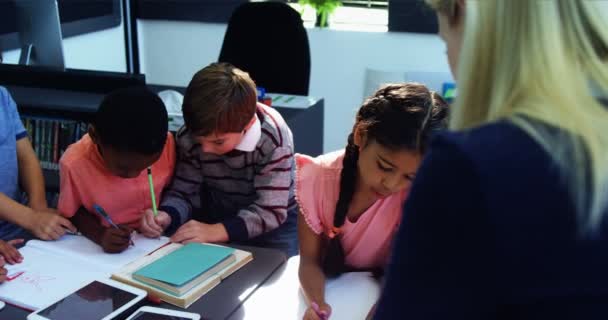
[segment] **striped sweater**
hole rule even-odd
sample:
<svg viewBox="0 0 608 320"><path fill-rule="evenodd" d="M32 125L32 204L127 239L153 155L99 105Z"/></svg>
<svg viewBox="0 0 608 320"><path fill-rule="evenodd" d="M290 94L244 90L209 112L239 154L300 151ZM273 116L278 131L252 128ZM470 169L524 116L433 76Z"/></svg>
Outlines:
<svg viewBox="0 0 608 320"><path fill-rule="evenodd" d="M294 151L292 133L280 114L274 109L258 104L257 115L261 124L261 137L254 151L248 152L235 150L224 155L216 155L204 152L198 142L193 139L186 128L182 127L177 134L177 160L174 178L169 188L165 190L160 208L172 217L172 222L166 231L170 235L182 224L191 218L208 223L223 223L231 241L240 241L252 238L276 229L287 219L288 212L296 206L294 191L295 168L293 155Z"/></svg>

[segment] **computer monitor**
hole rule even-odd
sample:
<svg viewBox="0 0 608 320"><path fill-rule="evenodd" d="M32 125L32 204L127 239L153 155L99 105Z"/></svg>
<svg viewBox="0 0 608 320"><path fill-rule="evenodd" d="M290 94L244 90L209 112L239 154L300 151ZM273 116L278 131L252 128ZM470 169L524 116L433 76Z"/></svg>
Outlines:
<svg viewBox="0 0 608 320"><path fill-rule="evenodd" d="M19 40L22 48L19 63L23 65L35 65L60 68L65 69L62 40L62 35L58 9L58 5L56 0L16 0L15 4L17 11L17 27L19 36Z"/></svg>

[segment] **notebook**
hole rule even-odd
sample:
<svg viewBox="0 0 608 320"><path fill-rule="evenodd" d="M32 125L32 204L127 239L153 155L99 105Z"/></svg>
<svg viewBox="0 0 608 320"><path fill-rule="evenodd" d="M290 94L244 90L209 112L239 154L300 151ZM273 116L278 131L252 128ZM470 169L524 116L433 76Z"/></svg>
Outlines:
<svg viewBox="0 0 608 320"><path fill-rule="evenodd" d="M197 243L189 243L145 266L133 273L133 278L145 283L167 291L177 296L182 295L198 284L206 280L228 266L237 259L233 254L235 249L227 247Z"/></svg>
<svg viewBox="0 0 608 320"><path fill-rule="evenodd" d="M151 295L155 296L166 302L182 308L187 308L193 303L221 282L221 280L226 278L252 260L254 256L249 252L232 248L233 251L234 261L230 263L224 268L199 283L194 285L192 288L181 295L176 295L154 285L150 285L134 278L134 273L140 270L146 266L168 255L174 251L184 247L183 244L172 243L157 250L150 254L128 264L118 271L112 274L111 278L129 285L145 290ZM222 248L226 247L212 244L204 244L207 246L216 246Z"/></svg>
<svg viewBox="0 0 608 320"><path fill-rule="evenodd" d="M9 278L15 278L0 285L0 300L30 310L36 310L57 300L95 279L108 278L112 273L131 262L140 258L162 246L168 242L168 238L149 239L137 234L133 238L135 244L120 254L107 254L99 246L83 236L66 235L56 241L49 241L31 240L19 250L24 258L22 263L13 265L5 265L8 271Z"/></svg>

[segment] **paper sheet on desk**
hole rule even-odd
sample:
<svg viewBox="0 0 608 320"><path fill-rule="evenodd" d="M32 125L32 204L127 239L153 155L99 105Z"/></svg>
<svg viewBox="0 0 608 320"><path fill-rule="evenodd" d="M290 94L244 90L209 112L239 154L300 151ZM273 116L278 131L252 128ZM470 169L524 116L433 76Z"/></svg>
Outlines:
<svg viewBox="0 0 608 320"><path fill-rule="evenodd" d="M307 307L304 297L301 291L298 276L299 257L295 256L288 260L285 270L279 275L274 275L269 282L254 292L252 296L246 300L243 306L245 320L267 319L296 320L301 320ZM364 319L371 308L379 297L380 293L380 284L367 272L346 273L338 278L329 280L326 285L326 300L332 307L331 320L343 320Z"/></svg>
<svg viewBox="0 0 608 320"><path fill-rule="evenodd" d="M93 264L82 264L76 259L61 257L38 248L25 246L19 250L24 258L22 264L6 265L9 276L23 273L15 278L0 285L0 299L7 302L29 310L36 310L57 300L81 287L94 279L101 278L107 278L108 274Z"/></svg>
<svg viewBox="0 0 608 320"><path fill-rule="evenodd" d="M24 272L13 280L0 285L0 299L10 303L27 309L34 310L49 304L74 291L94 279L107 278L115 271L127 264L155 250L168 242L168 238L150 239L136 233L133 237L135 245L118 254L109 254L102 251L101 247L83 236L66 235L55 241L30 240L19 250L24 258L22 263L13 265L7 265L9 276Z"/></svg>
<svg viewBox="0 0 608 320"><path fill-rule="evenodd" d="M105 271L109 274L119 269L129 263L145 255L167 243L168 237L152 238L148 238L138 233L134 233L132 239L135 245L118 254L113 254L105 253L101 247L83 236L65 236L58 240L49 242L37 240L32 240L27 243L28 246L35 246L56 254L60 257L65 256L72 256L78 259L83 259L87 262L96 264L101 269Z"/></svg>

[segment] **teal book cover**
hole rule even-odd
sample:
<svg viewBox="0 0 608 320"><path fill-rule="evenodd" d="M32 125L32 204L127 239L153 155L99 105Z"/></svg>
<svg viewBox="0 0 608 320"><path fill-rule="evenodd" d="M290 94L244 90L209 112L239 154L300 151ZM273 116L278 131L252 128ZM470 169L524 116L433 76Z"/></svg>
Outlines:
<svg viewBox="0 0 608 320"><path fill-rule="evenodd" d="M197 277L232 255L235 249L227 247L217 246L198 243L189 243L178 249L136 271L134 275L164 282L176 287L181 287L191 280Z"/></svg>

